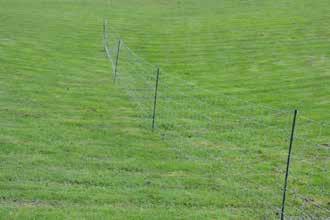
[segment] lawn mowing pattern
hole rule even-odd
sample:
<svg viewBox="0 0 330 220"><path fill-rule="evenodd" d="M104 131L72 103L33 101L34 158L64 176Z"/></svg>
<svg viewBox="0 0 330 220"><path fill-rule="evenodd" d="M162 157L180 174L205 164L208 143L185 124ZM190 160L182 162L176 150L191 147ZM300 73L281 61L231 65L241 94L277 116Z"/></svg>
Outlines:
<svg viewBox="0 0 330 220"><path fill-rule="evenodd" d="M222 176L223 164L210 159L210 155L221 158L236 157L236 153L244 154L244 148L236 145L235 155L224 147L209 154L202 149L194 151L187 150L178 156L177 151L150 133L136 121L138 113L130 99L117 87L111 85L111 67L105 60L102 45L102 25L104 17L109 17L110 22L122 35L129 46L151 62L158 63L168 72L196 87L200 96L205 97L225 93L257 103L263 103L281 109L291 109L296 106L302 110L301 114L321 121L328 121L329 95L329 46L329 32L328 1L281 1L273 2L249 1L243 5L237 1L226 1L221 4L217 1L142 1L111 1L107 9L104 1L37 1L1 0L0 81L1 117L1 215L5 218L61 217L72 218L187 218L256 219L255 210L261 207L254 202L259 196L247 203L237 200L238 189L244 186L239 182L233 183ZM327 203L329 197L325 194L321 202ZM185 157L200 158L190 162ZM324 191L329 193L328 180Z"/></svg>

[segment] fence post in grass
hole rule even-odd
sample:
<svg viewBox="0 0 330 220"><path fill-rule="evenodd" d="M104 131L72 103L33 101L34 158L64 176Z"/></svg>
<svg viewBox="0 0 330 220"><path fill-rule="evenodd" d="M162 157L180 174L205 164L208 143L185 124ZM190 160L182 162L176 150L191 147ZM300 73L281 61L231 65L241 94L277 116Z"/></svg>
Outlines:
<svg viewBox="0 0 330 220"><path fill-rule="evenodd" d="M158 88L159 80L160 70L158 66L156 76L155 90L154 99L153 109L152 122L152 131L154 131L155 125L156 110L157 100Z"/></svg>
<svg viewBox="0 0 330 220"><path fill-rule="evenodd" d="M104 19L103 28L103 38L104 48L107 56L107 48L108 50L107 45L107 40L108 42L107 35L107 21L108 20Z"/></svg>
<svg viewBox="0 0 330 220"><path fill-rule="evenodd" d="M116 82L117 72L118 65L120 52L121 42L120 38L118 41L118 45L116 59L114 71L114 76L113 80L114 84Z"/></svg>
<svg viewBox="0 0 330 220"><path fill-rule="evenodd" d="M284 220L284 216L285 206L286 195L288 180L289 170L290 166L291 154L294 138L296 124L296 120L298 111L296 110L294 110L294 112L292 124L292 128L291 132L289 148L287 162L285 177L283 192L282 202L281 213L281 220Z"/></svg>

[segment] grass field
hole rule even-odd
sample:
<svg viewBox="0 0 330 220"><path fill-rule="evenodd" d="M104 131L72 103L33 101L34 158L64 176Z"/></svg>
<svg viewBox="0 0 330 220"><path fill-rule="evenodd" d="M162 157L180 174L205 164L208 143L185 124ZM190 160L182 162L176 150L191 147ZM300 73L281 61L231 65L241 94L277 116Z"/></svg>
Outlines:
<svg viewBox="0 0 330 220"><path fill-rule="evenodd" d="M298 108L298 134L303 134L303 139L297 141L293 150L292 175L289 183L288 216L322 219L330 218L330 156L329 152L330 136L329 116L330 96L330 2L326 0L233 1L161 0L120 0L0 0L0 219L276 219L280 204L292 110ZM161 86L165 84L171 89L161 94L160 98L172 96L169 102L160 99L156 133L149 130L150 119L141 120L138 104L146 101L128 92L147 84L138 77L145 77L144 72L131 72L135 66L125 66L125 58L129 58L127 47L149 62L162 67ZM112 67L104 53L102 28L104 18L108 18L110 31L115 30L125 42L119 73L127 77L112 84ZM204 115L217 119L225 124L220 129L214 125L204 125ZM262 121L262 125L235 118L235 114ZM272 124L274 118L279 121L277 126L284 128L284 133L277 133ZM315 147L306 141L323 145Z"/></svg>

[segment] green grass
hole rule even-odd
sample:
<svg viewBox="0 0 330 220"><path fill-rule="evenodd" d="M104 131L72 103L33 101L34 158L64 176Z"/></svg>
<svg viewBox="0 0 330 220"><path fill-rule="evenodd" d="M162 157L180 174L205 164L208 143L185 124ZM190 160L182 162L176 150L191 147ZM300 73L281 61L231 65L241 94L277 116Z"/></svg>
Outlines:
<svg viewBox="0 0 330 220"><path fill-rule="evenodd" d="M0 219L249 219L276 218L274 208L280 206L283 175L287 150L287 133L278 133L272 126L275 113L260 106L264 105L281 110L299 109L298 132L313 143L329 144L330 129L326 126L319 137L317 123L308 123L304 116L329 125L330 84L330 2L325 0L261 1L172 0L168 1L135 0L115 1L59 0L55 1L33 0L0 0ZM148 127L150 120L141 120L136 103L142 100L126 94L141 83L125 66L125 49L123 54L121 70L130 80L119 80L116 86L112 82L112 70L102 48L102 26L104 17L109 18L109 23L121 36L129 47L149 62L160 65L162 72L161 85L167 84L171 91L161 90L161 97L178 95L171 101L160 100L157 132L152 133ZM303 204L290 193L288 214L303 215L295 209L305 205L305 211L321 218L328 217L330 183L329 174L329 151L327 147L316 148L299 140L295 144L292 177L288 187L305 198L314 200ZM283 113L279 117L279 127L289 130L289 115ZM200 115L206 114L224 124L205 125ZM238 124L231 113L263 121L261 125L241 119ZM213 104L206 107L195 102L197 98ZM322 210L315 208L314 203L321 204ZM239 100L228 98L220 94L226 94ZM266 116L271 113L271 120Z"/></svg>

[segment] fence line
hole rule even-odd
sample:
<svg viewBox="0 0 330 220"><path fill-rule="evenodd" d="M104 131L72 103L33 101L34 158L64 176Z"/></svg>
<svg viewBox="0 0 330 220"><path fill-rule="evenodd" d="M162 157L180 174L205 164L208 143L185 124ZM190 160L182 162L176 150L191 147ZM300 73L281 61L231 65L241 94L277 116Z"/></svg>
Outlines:
<svg viewBox="0 0 330 220"><path fill-rule="evenodd" d="M108 22L104 21L104 40L105 52L111 64L113 75L116 79L116 84L124 90L139 110L141 125L155 129L162 139L171 145L178 158L193 161L202 165L206 163L223 170L218 175L224 176L232 181L243 181L248 184L241 189L237 190L243 194L248 193L250 197L238 196L242 201L249 199L255 199L251 194L260 194L260 190L265 193L265 198L258 197L262 204L268 207L273 207L269 219L280 214L280 199L283 188L282 181L285 171L285 161L290 132L291 111L285 110L279 110L271 107L253 103L230 95L220 94L215 97L209 97L187 94L195 94L188 82L169 74L162 70L160 79L157 67L139 56L132 50L128 46L113 29L109 30ZM323 193L313 188L329 187L329 166L330 125L301 116L298 120L290 174L287 182L288 186L286 208L283 216L296 216L327 217L330 209ZM307 208L302 198L309 198L317 204ZM201 160L200 155L204 155L207 160ZM115 62L120 52L119 63ZM157 111L154 103L157 97ZM309 164L307 172L303 169ZM269 187L263 187L266 181ZM228 147L224 154L223 147ZM122 42L119 48L117 42ZM266 209L259 212L266 213ZM157 88L158 93L154 94ZM269 189L273 190L270 194Z"/></svg>

